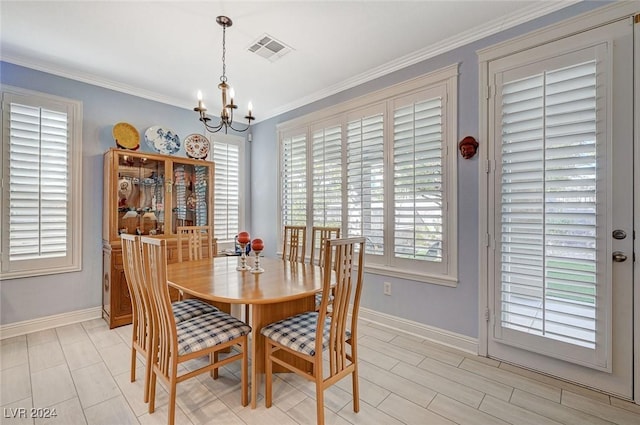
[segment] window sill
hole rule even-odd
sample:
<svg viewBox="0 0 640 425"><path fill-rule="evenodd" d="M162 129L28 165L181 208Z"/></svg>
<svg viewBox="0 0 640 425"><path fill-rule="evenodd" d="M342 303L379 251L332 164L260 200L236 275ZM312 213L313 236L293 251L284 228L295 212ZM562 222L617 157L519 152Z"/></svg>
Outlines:
<svg viewBox="0 0 640 425"><path fill-rule="evenodd" d="M458 283L457 277L453 277L440 275L436 275L409 271L404 271L391 267L379 265L372 265L365 265L364 272L366 273L399 278L421 282L451 287L457 287Z"/></svg>

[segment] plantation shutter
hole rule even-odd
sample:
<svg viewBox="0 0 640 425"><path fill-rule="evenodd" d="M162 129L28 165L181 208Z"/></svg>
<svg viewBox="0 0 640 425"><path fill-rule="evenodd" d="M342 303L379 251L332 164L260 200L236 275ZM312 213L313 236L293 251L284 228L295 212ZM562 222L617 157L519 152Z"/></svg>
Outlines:
<svg viewBox="0 0 640 425"><path fill-rule="evenodd" d="M592 60L503 83L502 90L501 206L500 211L501 233L501 312L498 323L502 327L548 338L591 349L596 347L596 304L599 298L596 284L598 239L596 233L596 217L598 210L596 131L596 61Z"/></svg>
<svg viewBox="0 0 640 425"><path fill-rule="evenodd" d="M69 146L67 115L66 111L58 111L10 102L9 137L9 261L15 261L65 257L70 247L67 246L68 230L69 181L68 168L70 151Z"/></svg>
<svg viewBox="0 0 640 425"><path fill-rule="evenodd" d="M395 108L393 115L393 127L394 142L393 146L394 220L394 237L393 256L397 258L436 262L443 262L443 217L445 213L443 202L443 106L442 97L435 97L425 100L415 100L409 103Z"/></svg>
<svg viewBox="0 0 640 425"><path fill-rule="evenodd" d="M341 226L342 220L342 148L341 125L315 130L312 137L312 164L313 192L312 205L314 226Z"/></svg>
<svg viewBox="0 0 640 425"><path fill-rule="evenodd" d="M371 115L349 120L347 125L347 236L363 236L367 237L366 254L382 256L384 252L384 116L382 112Z"/></svg>
<svg viewBox="0 0 640 425"><path fill-rule="evenodd" d="M213 229L214 237L221 241L231 241L239 231L240 203L240 147L236 144L213 141L212 159L215 164L215 169L214 180L215 184L214 197L214 212Z"/></svg>
<svg viewBox="0 0 640 425"><path fill-rule="evenodd" d="M306 134L299 134L291 137L286 137L282 139L281 159L281 170L282 174L281 178L282 188L281 196L282 218L282 225L306 225L307 181L307 177L306 166L307 162L306 155Z"/></svg>

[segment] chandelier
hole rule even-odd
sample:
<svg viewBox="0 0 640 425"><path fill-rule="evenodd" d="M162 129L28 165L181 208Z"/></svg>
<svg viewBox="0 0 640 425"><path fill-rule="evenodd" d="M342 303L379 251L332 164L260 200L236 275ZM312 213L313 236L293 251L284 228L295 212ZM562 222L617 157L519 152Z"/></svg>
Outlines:
<svg viewBox="0 0 640 425"><path fill-rule="evenodd" d="M229 128L238 132L242 132L249 129L251 122L255 118L252 114L252 105L249 101L248 109L248 113L245 117L249 124L243 124L244 128L238 126L237 122L234 124L234 110L238 107L234 102L234 90L227 84L226 69L226 28L232 26L232 20L225 16L218 16L215 21L223 28L222 55L222 75L218 87L221 91L223 106L220 115L220 120L219 124L215 125L210 124L211 118L206 116L206 108L203 102L202 94L199 90L197 96L198 102L198 106L193 109L199 113L199 119L208 131L214 133L224 129L226 134Z"/></svg>

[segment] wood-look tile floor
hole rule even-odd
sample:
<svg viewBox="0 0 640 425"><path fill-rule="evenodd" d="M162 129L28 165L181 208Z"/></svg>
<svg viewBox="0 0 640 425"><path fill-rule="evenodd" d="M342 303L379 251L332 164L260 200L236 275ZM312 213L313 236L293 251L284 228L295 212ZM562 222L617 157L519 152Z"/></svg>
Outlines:
<svg viewBox="0 0 640 425"><path fill-rule="evenodd" d="M577 424L640 424L640 406L492 360L470 355L411 336L363 322L359 328L361 409L357 415L352 411L351 380L346 378L325 393L326 425L465 424ZM143 399L144 364L139 360L136 381L130 382L130 326L110 330L102 319L94 320L1 340L1 424L123 425L128 424L167 424L167 392L159 385L155 413L149 414ZM221 369L220 378L214 381L207 373L178 384L176 423L188 425L215 424L229 425L238 424L315 424L314 385L292 374L279 374L274 383L274 405L266 410L261 394L256 410L240 406L238 365L234 364ZM55 411L57 416L49 418L19 418L22 407L29 417L32 408L41 414ZM203 360L195 360L188 368Z"/></svg>

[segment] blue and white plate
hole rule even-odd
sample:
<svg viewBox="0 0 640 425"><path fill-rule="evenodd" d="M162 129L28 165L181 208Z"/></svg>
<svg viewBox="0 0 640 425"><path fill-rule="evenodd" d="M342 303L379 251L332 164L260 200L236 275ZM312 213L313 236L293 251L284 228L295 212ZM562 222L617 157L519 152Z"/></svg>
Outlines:
<svg viewBox="0 0 640 425"><path fill-rule="evenodd" d="M152 126L145 131L145 141L150 148L162 154L173 154L177 153L180 147L180 139L176 132L168 128L160 126Z"/></svg>

